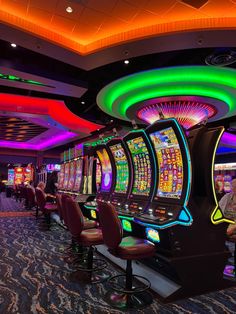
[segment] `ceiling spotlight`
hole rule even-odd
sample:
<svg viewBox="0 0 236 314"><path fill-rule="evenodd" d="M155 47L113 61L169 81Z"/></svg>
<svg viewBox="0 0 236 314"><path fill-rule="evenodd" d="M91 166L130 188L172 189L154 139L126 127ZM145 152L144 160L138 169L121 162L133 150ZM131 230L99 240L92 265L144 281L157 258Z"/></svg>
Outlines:
<svg viewBox="0 0 236 314"><path fill-rule="evenodd" d="M16 48L18 46L14 43L11 43L11 47Z"/></svg>
<svg viewBox="0 0 236 314"><path fill-rule="evenodd" d="M67 14L68 13L72 13L73 11L72 7L68 6L66 9Z"/></svg>
<svg viewBox="0 0 236 314"><path fill-rule="evenodd" d="M125 65L126 64L129 64L129 60L124 60Z"/></svg>
<svg viewBox="0 0 236 314"><path fill-rule="evenodd" d="M85 104L85 102L83 101L81 101L81 104Z"/></svg>

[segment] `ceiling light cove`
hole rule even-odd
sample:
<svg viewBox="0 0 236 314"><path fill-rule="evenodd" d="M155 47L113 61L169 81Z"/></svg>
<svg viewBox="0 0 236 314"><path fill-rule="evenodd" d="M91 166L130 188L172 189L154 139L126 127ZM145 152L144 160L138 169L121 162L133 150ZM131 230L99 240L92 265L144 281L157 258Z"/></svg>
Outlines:
<svg viewBox="0 0 236 314"><path fill-rule="evenodd" d="M134 119L140 123L140 118L148 123L158 119L160 109L165 111L169 116L184 115L194 119L195 122L188 122L187 124L199 123L199 117L206 118L211 121L232 116L236 114L236 83L235 79L236 71L232 69L204 66L188 66L184 67L173 67L157 69L137 73L122 78L113 82L106 86L98 93L97 100L98 106L108 114L117 118L125 120L130 120ZM149 118L144 118L144 114L149 107ZM193 109L195 112L194 117L190 117ZM190 112L186 111L186 107L191 108ZM166 101L166 106L162 103ZM154 105L159 103L159 107ZM186 102L190 104L187 107Z"/></svg>

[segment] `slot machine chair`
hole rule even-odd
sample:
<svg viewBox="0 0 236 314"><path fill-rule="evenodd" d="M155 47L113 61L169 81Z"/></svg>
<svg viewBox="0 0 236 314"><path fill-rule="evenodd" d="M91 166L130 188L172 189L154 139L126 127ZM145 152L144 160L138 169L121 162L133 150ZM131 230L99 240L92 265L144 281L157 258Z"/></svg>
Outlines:
<svg viewBox="0 0 236 314"><path fill-rule="evenodd" d="M35 191L37 204L39 208L45 216L46 222L49 228L50 228L51 222L51 213L57 211L57 206L56 204L48 203L46 201L46 195L40 188L36 188Z"/></svg>
<svg viewBox="0 0 236 314"><path fill-rule="evenodd" d="M31 209L36 206L36 199L35 190L33 188L29 187L27 187L26 190L27 193L28 207L29 210L33 210ZM36 209L36 215L38 215L38 211Z"/></svg>
<svg viewBox="0 0 236 314"><path fill-rule="evenodd" d="M67 208L66 202L67 198L73 200L71 196L67 194L58 195L57 193L56 198L59 203L59 212L61 219L64 223L64 225L68 230L68 217L70 213L70 208ZM75 254L76 254L75 260L71 262L78 262L77 258L82 259L84 252L85 254L84 249L82 246L78 246L77 244L72 237L71 243L67 249L65 250L67 254L68 252L69 257L72 257L74 253ZM91 220L87 219L83 216L84 224L83 228L86 229L96 228L97 224L96 222Z"/></svg>
<svg viewBox="0 0 236 314"><path fill-rule="evenodd" d="M147 279L141 276L133 275L132 270L132 260L142 259L152 257L155 253L155 248L154 244L144 239L134 237L130 236L122 238L123 234L122 226L114 206L111 204L102 202L98 202L98 207L100 222L102 230L104 242L107 247L109 252L116 257L127 261L126 271L125 275L121 274L116 276L110 277L107 282L110 286L111 290L107 292L105 299L108 303L114 307L123 309L123 310L131 308L138 308L143 307L152 303L152 295L147 291L151 285ZM145 283L134 288L134 279L140 279ZM120 280L125 278L125 283L121 284Z"/></svg>
<svg viewBox="0 0 236 314"><path fill-rule="evenodd" d="M79 204L69 197L65 200L66 205L66 209L68 214L67 217L67 225L70 232L72 236L74 242L78 243L78 245L88 249L87 256L84 264L77 266L77 271L85 272L89 274L89 279L88 277L90 283L99 283L107 279L107 277L104 273L94 275L94 272L98 272L103 270L107 265L106 261L99 259L95 259L93 254L95 249L94 246L98 245L103 244L103 237L101 229L96 228L84 229L84 218L81 210Z"/></svg>

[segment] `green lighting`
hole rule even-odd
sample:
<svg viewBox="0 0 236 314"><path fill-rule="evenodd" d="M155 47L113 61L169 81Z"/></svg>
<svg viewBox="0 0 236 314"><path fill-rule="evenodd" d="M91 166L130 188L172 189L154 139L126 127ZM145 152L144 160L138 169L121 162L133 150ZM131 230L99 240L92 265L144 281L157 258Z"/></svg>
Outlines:
<svg viewBox="0 0 236 314"><path fill-rule="evenodd" d="M0 73L0 79L4 79L5 80L17 82L40 86L53 88L53 86L48 85L32 80L27 80L13 75L3 74Z"/></svg>
<svg viewBox="0 0 236 314"><path fill-rule="evenodd" d="M226 116L232 115L236 109L236 79L235 81L236 73L234 69L205 66L190 66L186 67L178 67L158 69L137 73L123 78L113 82L102 89L97 96L97 102L100 108L107 113L118 118L128 120L126 113L129 108L139 102L156 97L177 96L203 96L218 99L224 102L228 105L229 110Z"/></svg>
<svg viewBox="0 0 236 314"><path fill-rule="evenodd" d="M97 215L95 210L91 210L90 213L91 213L91 217L95 219L97 218Z"/></svg>
<svg viewBox="0 0 236 314"><path fill-rule="evenodd" d="M94 147L98 145L103 144L107 142L111 139L115 137L113 136L108 136L108 137L92 142L85 143L84 146Z"/></svg>
<svg viewBox="0 0 236 314"><path fill-rule="evenodd" d="M129 221L125 219L123 219L122 222L122 226L125 231L130 232L132 231L132 227L130 221Z"/></svg>

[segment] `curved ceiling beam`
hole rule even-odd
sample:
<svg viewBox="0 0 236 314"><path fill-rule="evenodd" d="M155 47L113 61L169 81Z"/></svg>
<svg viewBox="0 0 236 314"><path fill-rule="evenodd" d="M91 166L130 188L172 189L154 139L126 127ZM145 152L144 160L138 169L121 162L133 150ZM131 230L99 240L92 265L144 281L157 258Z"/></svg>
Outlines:
<svg viewBox="0 0 236 314"><path fill-rule="evenodd" d="M28 113L32 114L47 115L51 116L54 120L58 122L63 126L75 132L80 133L88 134L99 129L103 127L103 126L86 120L79 117L74 114L68 109L64 103L65 101L40 98L10 94L6 94L0 93L0 111L17 112Z"/></svg>

